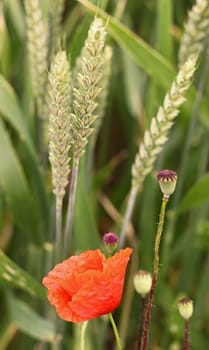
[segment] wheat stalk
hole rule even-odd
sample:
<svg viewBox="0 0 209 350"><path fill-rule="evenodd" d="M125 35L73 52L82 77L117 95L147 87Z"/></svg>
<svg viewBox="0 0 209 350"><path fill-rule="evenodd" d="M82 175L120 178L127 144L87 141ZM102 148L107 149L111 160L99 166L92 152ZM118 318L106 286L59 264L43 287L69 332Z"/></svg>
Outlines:
<svg viewBox="0 0 209 350"><path fill-rule="evenodd" d="M98 116L95 112L97 105L98 97L101 91L100 85L100 81L102 77L102 73L104 61L104 46L106 34L106 29L101 19L95 18L89 29L88 35L81 53L81 55L77 62L75 70L76 74L75 79L75 86L73 90L73 115L72 113L73 123L72 131L73 139L73 150L74 158L80 158L85 153L85 149L88 139L94 128L93 124Z"/></svg>

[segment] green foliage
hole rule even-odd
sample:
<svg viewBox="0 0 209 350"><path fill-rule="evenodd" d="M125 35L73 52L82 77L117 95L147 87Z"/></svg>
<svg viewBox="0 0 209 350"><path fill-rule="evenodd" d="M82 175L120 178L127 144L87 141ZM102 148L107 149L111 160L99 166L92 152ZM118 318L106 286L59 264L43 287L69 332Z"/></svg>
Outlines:
<svg viewBox="0 0 209 350"><path fill-rule="evenodd" d="M30 147L33 151L33 143L29 133L26 116L24 116L23 112L22 112L20 107L14 90L4 78L3 76L0 76L0 109L1 113L6 120L10 123L11 127L15 129L16 133L17 132L20 139L21 140L27 143L28 147Z"/></svg>
<svg viewBox="0 0 209 350"><path fill-rule="evenodd" d="M27 304L11 295L7 296L7 302L10 316L11 320L16 326L20 330L31 337L36 339L53 343L55 342L56 336L55 329L53 323L41 317L30 308ZM32 323L32 328L31 326Z"/></svg>
<svg viewBox="0 0 209 350"><path fill-rule="evenodd" d="M40 208L34 206L35 202L32 196L32 192L27 181L21 165L14 148L9 137L8 132L5 127L0 121L0 154L1 160L0 177L0 181L6 200L11 211L14 217L16 223L25 234L29 235L33 234L33 238L36 243L39 243L44 240L40 233L39 228L40 224L39 219Z"/></svg>
<svg viewBox="0 0 209 350"><path fill-rule="evenodd" d="M37 18L34 13L26 14L23 0L3 0L0 5L0 194L0 291L1 295L0 310L4 317L0 318L0 350L13 350L43 348L57 350L56 336L59 332L57 322L51 315L52 309L46 297L46 291L39 282L54 265L54 257L56 222L55 215L55 198L52 193L51 167L48 158L48 74L53 56L57 49L66 52L72 68L70 83L74 89L75 67L79 70L78 58L81 53L94 15L102 18L107 28L107 43L112 48L111 72L107 95L106 109L99 130L94 139L90 138L87 150L80 162L73 215L71 244L69 250L72 255L88 249L102 248L101 237L106 232L120 232L131 186L131 170L139 144L143 142L145 130L149 129L152 120L179 71L179 49L187 15L194 1L168 0L96 1L80 0L72 2L64 1L55 2L50 0L35 1ZM177 300L182 293L194 300L194 314L190 323L191 345L192 350L208 349L209 291L209 178L208 169L209 145L208 140L209 126L209 81L208 76L209 66L208 43L204 41L208 34L208 6L205 1L204 24L197 18L195 45L189 32L189 52L198 47L203 52L198 59L197 68L185 105L171 129L161 152L156 154L156 163L152 165L142 184L139 196L137 192L125 244L135 246L135 255L128 270L123 299L115 317L126 350L135 349L140 310L140 298L133 292L132 275L138 269L153 270L153 247L160 206L161 194L155 179L156 171L163 169L174 169L178 175L177 187L168 204L161 244L159 276L151 319L150 350L158 348L171 350L181 348L183 335L183 323L177 311ZM89 322L86 332L86 350L104 350L113 348L114 338L110 331L106 316ZM81 325L61 327L63 342L59 350L80 349ZM63 203L62 229L65 225L67 214L67 198L70 186L69 181ZM66 149L66 164L73 168L73 154ZM85 102L85 92L78 89L78 102ZM92 111L92 131L94 126L94 115L98 110L96 102ZM31 35L36 47L32 47L27 38ZM24 0L29 6L29 11L34 2ZM84 58L87 69L92 68ZM39 23L39 28L33 27L34 23ZM82 122L85 131L86 118ZM43 27L45 35L40 36ZM187 48L183 55L188 55Z"/></svg>
<svg viewBox="0 0 209 350"><path fill-rule="evenodd" d="M75 233L73 239L75 247L81 251L88 249L95 249L99 247L101 243L97 228L96 222L95 215L94 201L90 192L90 189L87 184L87 179L85 175L86 174L85 163L83 160L80 168L80 172L78 180L79 185L77 191L75 207ZM85 214L82 219L80 219L84 212Z"/></svg>
<svg viewBox="0 0 209 350"><path fill-rule="evenodd" d="M181 201L179 210L183 211L194 208L201 205L205 202L209 200L209 174L206 174L200 178L189 190L185 195Z"/></svg>
<svg viewBox="0 0 209 350"><path fill-rule="evenodd" d="M24 290L33 296L44 299L45 295L45 291L43 287L35 280L34 281L33 277L22 269L10 259L1 251L0 252L0 274L1 282L4 281L4 283L8 284L17 288Z"/></svg>

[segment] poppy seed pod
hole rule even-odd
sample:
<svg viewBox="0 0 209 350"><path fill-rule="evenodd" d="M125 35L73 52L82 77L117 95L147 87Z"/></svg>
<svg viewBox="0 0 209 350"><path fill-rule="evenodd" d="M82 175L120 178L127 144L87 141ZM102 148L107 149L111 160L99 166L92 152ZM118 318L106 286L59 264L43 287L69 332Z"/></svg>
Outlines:
<svg viewBox="0 0 209 350"><path fill-rule="evenodd" d="M166 169L159 172L158 171L157 178L158 181L162 192L165 197L165 198L169 198L169 197L175 190L177 179L177 174L175 171Z"/></svg>
<svg viewBox="0 0 209 350"><path fill-rule="evenodd" d="M138 270L135 274L133 279L135 290L143 297L145 297L148 292L149 294L151 287L152 283L152 279L151 275L148 271L142 270Z"/></svg>
<svg viewBox="0 0 209 350"><path fill-rule="evenodd" d="M185 320L189 320L191 317L193 313L193 301L191 299L187 298L182 298L184 299L180 299L178 303L178 309L180 314Z"/></svg>

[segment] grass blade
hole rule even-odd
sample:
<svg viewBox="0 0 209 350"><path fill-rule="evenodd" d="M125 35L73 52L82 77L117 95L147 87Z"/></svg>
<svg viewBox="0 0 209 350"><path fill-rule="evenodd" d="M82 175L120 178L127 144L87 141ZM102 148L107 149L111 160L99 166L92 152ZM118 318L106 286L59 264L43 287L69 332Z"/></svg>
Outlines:
<svg viewBox="0 0 209 350"><path fill-rule="evenodd" d="M1 161L0 174L0 182L4 193L6 198L7 203L10 209L18 227L27 235L32 234L35 242L38 243L42 242L44 238L40 233L39 228L39 214L40 210L34 204L33 197L28 185L26 178L19 160L14 149L9 137L8 133L2 122L0 120L0 157Z"/></svg>
<svg viewBox="0 0 209 350"><path fill-rule="evenodd" d="M37 281L20 267L6 255L4 253L1 249L0 251L0 283L4 282L3 283L3 285L7 284L10 286L21 289L30 294L39 298L44 299L46 295L44 287Z"/></svg>

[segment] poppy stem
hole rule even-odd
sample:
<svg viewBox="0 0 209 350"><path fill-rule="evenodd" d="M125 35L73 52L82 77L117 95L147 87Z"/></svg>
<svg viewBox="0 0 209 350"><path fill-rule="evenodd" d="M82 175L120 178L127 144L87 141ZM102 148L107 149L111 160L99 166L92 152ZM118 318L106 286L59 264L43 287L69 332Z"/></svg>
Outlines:
<svg viewBox="0 0 209 350"><path fill-rule="evenodd" d="M184 336L184 350L190 350L190 346L189 335L189 320L185 320Z"/></svg>
<svg viewBox="0 0 209 350"><path fill-rule="evenodd" d="M65 227L64 238L64 258L66 258L69 254L69 248L71 235L72 229L73 218L75 201L76 192L78 175L79 165L79 158L75 158L73 162L73 164L71 180L69 195L67 213L66 223Z"/></svg>
<svg viewBox="0 0 209 350"><path fill-rule="evenodd" d="M157 280L159 267L159 250L161 237L163 230L165 215L166 208L168 200L168 199L163 196L162 201L161 208L157 230L156 237L155 235L154 255L153 270L153 274L151 290L149 295L148 304L146 311L144 325L143 337L141 346L141 350L146 350L147 348L148 337L149 333L150 323L150 318L153 301Z"/></svg>
<svg viewBox="0 0 209 350"><path fill-rule="evenodd" d="M109 314L108 313L109 319L111 323L115 337L117 346L117 350L122 350L121 343L117 327L113 318L112 314L110 313Z"/></svg>
<svg viewBox="0 0 209 350"><path fill-rule="evenodd" d="M86 330L88 323L88 321L87 321L83 322L83 323L81 327L81 337L80 350L85 350L85 336Z"/></svg>
<svg viewBox="0 0 209 350"><path fill-rule="evenodd" d="M141 348L141 344L143 332L143 328L145 316L145 304L146 300L145 296L141 296L141 308L140 321L138 330L137 339L137 349L140 350Z"/></svg>
<svg viewBox="0 0 209 350"><path fill-rule="evenodd" d="M159 267L159 252L161 237L163 230L165 215L166 207L168 202L168 198L166 198L163 196L162 200L161 209L159 217L159 221L155 238L154 253L154 264L153 262L154 268L153 275L156 275L157 278Z"/></svg>

